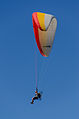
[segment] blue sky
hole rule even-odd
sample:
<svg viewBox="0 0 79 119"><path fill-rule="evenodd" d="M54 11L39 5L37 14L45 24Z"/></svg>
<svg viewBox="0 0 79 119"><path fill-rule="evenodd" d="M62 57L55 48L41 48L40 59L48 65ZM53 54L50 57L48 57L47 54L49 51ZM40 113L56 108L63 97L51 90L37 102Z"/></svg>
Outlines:
<svg viewBox="0 0 79 119"><path fill-rule="evenodd" d="M8 0L2 0L4 1L0 1L0 119L37 119L35 118L42 119L79 119L79 1L77 0L65 0L67 1L62 0L58 1L59 0L39 0L41 1L31 0L27 1L21 0L12 0L14 1ZM58 24L57 25L57 29L53 46L50 56L47 58L42 57L39 52L35 42L32 24L32 13L37 11L55 15L57 19ZM38 72L39 88L40 92L42 89L43 93L42 101L37 102L33 105L30 104L31 99L34 95L35 87L35 56L34 52L36 51L38 62Z"/></svg>

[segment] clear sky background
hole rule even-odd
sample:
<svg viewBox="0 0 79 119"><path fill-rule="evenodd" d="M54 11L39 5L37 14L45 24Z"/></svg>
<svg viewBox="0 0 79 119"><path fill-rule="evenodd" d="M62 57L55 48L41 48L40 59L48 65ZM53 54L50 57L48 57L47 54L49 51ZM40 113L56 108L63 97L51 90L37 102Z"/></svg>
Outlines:
<svg viewBox="0 0 79 119"><path fill-rule="evenodd" d="M41 1L35 0L6 0L0 0L0 119L79 119L79 1L77 0L39 0ZM39 52L35 42L32 23L32 13L37 11L52 14L56 17L58 22L57 27L55 38L52 50L50 56L47 58L42 57ZM39 87L39 91L43 91L43 94L42 101L36 101L34 105L29 104L33 95L34 97L35 85L35 50L37 55L38 63L38 73Z"/></svg>

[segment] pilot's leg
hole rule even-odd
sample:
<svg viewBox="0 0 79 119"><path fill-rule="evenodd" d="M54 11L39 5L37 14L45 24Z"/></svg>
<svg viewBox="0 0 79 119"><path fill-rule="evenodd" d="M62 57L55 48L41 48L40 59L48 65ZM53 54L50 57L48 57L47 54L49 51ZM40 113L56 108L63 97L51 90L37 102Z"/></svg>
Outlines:
<svg viewBox="0 0 79 119"><path fill-rule="evenodd" d="M35 103L34 102L33 97L32 100L31 104Z"/></svg>
<svg viewBox="0 0 79 119"><path fill-rule="evenodd" d="M39 99L38 98L38 97L34 97L33 100Z"/></svg>

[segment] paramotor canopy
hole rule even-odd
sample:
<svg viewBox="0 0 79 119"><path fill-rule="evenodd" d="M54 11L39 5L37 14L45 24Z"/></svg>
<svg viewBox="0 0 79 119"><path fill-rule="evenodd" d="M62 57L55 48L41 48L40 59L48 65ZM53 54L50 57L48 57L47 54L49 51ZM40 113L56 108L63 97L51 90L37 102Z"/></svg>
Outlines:
<svg viewBox="0 0 79 119"><path fill-rule="evenodd" d="M42 55L42 56L47 57L49 56L53 43L55 35L57 25L57 21L55 17L52 15L47 14L38 12L34 12L32 15L33 28L34 30L35 37L37 44L39 50Z"/></svg>

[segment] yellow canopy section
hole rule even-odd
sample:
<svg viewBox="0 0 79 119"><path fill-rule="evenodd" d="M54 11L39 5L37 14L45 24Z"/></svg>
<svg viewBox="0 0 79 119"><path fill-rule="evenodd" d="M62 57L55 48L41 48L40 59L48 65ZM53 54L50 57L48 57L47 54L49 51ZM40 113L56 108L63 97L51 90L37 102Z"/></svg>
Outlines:
<svg viewBox="0 0 79 119"><path fill-rule="evenodd" d="M37 12L37 16L40 26L42 30L46 30L45 25L45 13L41 13Z"/></svg>

